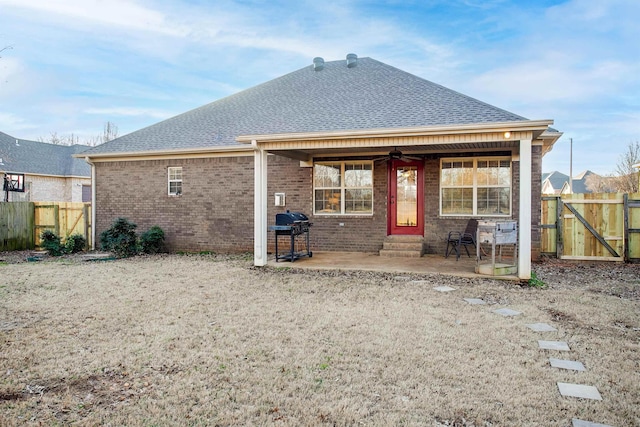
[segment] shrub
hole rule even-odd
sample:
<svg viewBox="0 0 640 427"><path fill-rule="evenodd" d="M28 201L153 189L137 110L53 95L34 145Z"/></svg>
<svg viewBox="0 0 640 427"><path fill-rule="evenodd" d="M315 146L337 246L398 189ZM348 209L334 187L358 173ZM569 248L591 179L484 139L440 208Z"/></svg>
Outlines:
<svg viewBox="0 0 640 427"><path fill-rule="evenodd" d="M46 250L49 255L54 256L61 256L64 252L64 248L61 244L60 237L50 230L46 230L41 233L41 242L40 246Z"/></svg>
<svg viewBox="0 0 640 427"><path fill-rule="evenodd" d="M67 237L64 247L66 253L75 253L80 252L84 250L86 246L86 240L83 235L79 234L74 234Z"/></svg>
<svg viewBox="0 0 640 427"><path fill-rule="evenodd" d="M113 252L117 257L126 257L134 255L137 253L137 236L135 232L137 225L124 218L120 217L113 222L111 227L100 234L100 242L102 250Z"/></svg>
<svg viewBox="0 0 640 427"><path fill-rule="evenodd" d="M158 253L162 251L165 238L163 230L158 226L153 226L147 231L141 235L140 242L141 248L143 252L149 254L153 254Z"/></svg>

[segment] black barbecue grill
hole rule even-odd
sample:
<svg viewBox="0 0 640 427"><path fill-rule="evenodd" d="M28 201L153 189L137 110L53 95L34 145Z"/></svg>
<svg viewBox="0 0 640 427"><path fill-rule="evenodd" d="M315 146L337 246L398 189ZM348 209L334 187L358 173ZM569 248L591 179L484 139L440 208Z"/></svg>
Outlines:
<svg viewBox="0 0 640 427"><path fill-rule="evenodd" d="M310 251L309 236L309 231L312 224L309 221L307 216L299 212L288 212L276 214L276 224L269 227L270 230L275 232L275 254L276 262L282 259L291 261L292 262L301 257L305 256L312 257L312 252ZM290 240L290 250L280 256L278 249L278 244L279 236L289 236ZM296 251L296 244L299 237L304 250L300 251Z"/></svg>

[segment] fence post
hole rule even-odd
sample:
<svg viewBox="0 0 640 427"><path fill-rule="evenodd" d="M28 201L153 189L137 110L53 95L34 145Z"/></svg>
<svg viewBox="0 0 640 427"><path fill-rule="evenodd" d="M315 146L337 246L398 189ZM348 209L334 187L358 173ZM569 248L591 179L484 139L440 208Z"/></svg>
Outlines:
<svg viewBox="0 0 640 427"><path fill-rule="evenodd" d="M563 252L563 217L564 204L562 200L561 196L557 196L556 211L556 258L561 259Z"/></svg>
<svg viewBox="0 0 640 427"><path fill-rule="evenodd" d="M629 211L628 195L626 192L623 196L623 245L624 261L627 262L629 261Z"/></svg>
<svg viewBox="0 0 640 427"><path fill-rule="evenodd" d="M55 203L54 208L54 231L57 236L61 235L60 234L60 230L59 211L59 205Z"/></svg>

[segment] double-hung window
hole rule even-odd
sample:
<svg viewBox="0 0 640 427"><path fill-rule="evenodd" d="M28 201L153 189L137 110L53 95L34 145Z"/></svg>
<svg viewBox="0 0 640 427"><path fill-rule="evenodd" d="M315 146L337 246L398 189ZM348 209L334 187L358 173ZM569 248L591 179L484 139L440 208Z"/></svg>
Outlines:
<svg viewBox="0 0 640 427"><path fill-rule="evenodd" d="M455 159L441 159L441 175L440 180L441 190L440 205L441 215L446 216L462 215L469 216L511 216L511 162L509 158L455 158Z"/></svg>
<svg viewBox="0 0 640 427"><path fill-rule="evenodd" d="M319 215L325 214L342 215L369 215L373 213L373 161L355 161L353 162L319 162L314 164L314 214Z"/></svg>
<svg viewBox="0 0 640 427"><path fill-rule="evenodd" d="M168 167L168 195L182 195L182 167Z"/></svg>

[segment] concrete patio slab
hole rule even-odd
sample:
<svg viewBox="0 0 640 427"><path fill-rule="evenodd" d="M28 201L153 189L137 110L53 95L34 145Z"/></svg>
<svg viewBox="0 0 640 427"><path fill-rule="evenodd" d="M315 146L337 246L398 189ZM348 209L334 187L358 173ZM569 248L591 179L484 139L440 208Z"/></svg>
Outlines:
<svg viewBox="0 0 640 427"><path fill-rule="evenodd" d="M538 332L553 332L557 331L557 329L545 323L535 323L533 324L527 324L526 326L532 330Z"/></svg>
<svg viewBox="0 0 640 427"><path fill-rule="evenodd" d="M572 427L612 427L612 426L604 424L596 423L573 418L575 419L572 419Z"/></svg>
<svg viewBox="0 0 640 427"><path fill-rule="evenodd" d="M434 287L433 289L439 292L450 292L455 290L456 289L448 286L437 286L439 287Z"/></svg>
<svg viewBox="0 0 640 427"><path fill-rule="evenodd" d="M569 383L564 383L558 382L557 384L561 395L567 397L573 397L596 400L603 400L597 388L593 386L582 385Z"/></svg>
<svg viewBox="0 0 640 427"><path fill-rule="evenodd" d="M464 302L465 301L470 304L475 305L483 305L487 303L484 300L476 298L464 298Z"/></svg>
<svg viewBox="0 0 640 427"><path fill-rule="evenodd" d="M579 371L586 371L585 367L582 362L577 361L563 360L561 359L549 358L550 363L552 367L562 369L572 370Z"/></svg>
<svg viewBox="0 0 640 427"><path fill-rule="evenodd" d="M539 348L542 349L552 350L565 351L570 351L570 349L567 343L562 341L550 341L538 340Z"/></svg>
<svg viewBox="0 0 640 427"><path fill-rule="evenodd" d="M506 317L516 316L521 314L523 313L507 308L503 308L492 311L495 313L503 316Z"/></svg>

